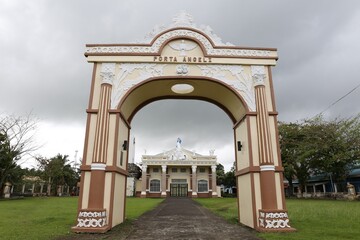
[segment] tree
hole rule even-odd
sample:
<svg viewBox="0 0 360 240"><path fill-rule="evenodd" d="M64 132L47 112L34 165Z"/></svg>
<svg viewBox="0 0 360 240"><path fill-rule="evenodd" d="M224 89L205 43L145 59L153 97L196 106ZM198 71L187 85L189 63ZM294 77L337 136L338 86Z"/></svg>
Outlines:
<svg viewBox="0 0 360 240"><path fill-rule="evenodd" d="M43 171L43 178L48 180L48 190L47 194L51 196L51 191L56 191L56 186L62 186L66 185L70 187L75 187L79 179L79 175L78 175L77 171L72 168L69 162L68 155L63 155L59 154L53 158L47 159L40 156L36 158L39 164L40 169Z"/></svg>
<svg viewBox="0 0 360 240"><path fill-rule="evenodd" d="M310 176L314 174L325 173L329 174L336 183L344 180L358 159L360 159L360 116L347 119L337 119L330 121L325 121L321 116L313 119L307 119L299 123L279 123L279 129L281 152L281 156L284 168L284 174L289 183L291 191L292 189L292 179L298 178L300 190L302 190Z"/></svg>
<svg viewBox="0 0 360 240"><path fill-rule="evenodd" d="M216 179L217 185L221 185L224 184L225 175L224 166L220 163L216 165Z"/></svg>
<svg viewBox="0 0 360 240"><path fill-rule="evenodd" d="M314 158L312 162L313 168L316 173L327 173L335 183L334 190L337 191L336 184L344 181L360 157L360 115L355 117L346 119L336 119L332 121L325 121L322 119L313 120L311 123L313 131L311 136L314 140L314 147L317 151L314 151Z"/></svg>
<svg viewBox="0 0 360 240"><path fill-rule="evenodd" d="M236 184L235 169L236 169L235 166L236 163L234 162L232 167L229 171L225 173L224 184L227 187L231 187L236 186Z"/></svg>
<svg viewBox="0 0 360 240"><path fill-rule="evenodd" d="M305 121L301 123L279 123L279 129L281 153L281 157L283 162L284 172L285 177L289 182L290 195L292 195L293 185L292 180L297 177L299 184L299 190L302 192L311 174L313 155L314 150L313 145L314 141L311 139L312 133L311 124L307 124Z"/></svg>
<svg viewBox="0 0 360 240"><path fill-rule="evenodd" d="M0 116L0 191L2 192L3 187L5 182L12 178L12 174L16 172L15 169L17 166L19 161L22 160L24 156L31 153L39 148L34 143L34 135L37 123L30 114L26 117L6 116Z"/></svg>

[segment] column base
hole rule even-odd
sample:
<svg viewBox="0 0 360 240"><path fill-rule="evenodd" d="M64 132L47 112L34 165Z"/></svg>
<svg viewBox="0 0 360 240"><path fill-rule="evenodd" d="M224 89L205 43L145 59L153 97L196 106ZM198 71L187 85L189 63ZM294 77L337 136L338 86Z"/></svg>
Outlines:
<svg viewBox="0 0 360 240"><path fill-rule="evenodd" d="M81 209L78 214L77 222L76 226L72 227L72 231L78 233L84 232L95 233L104 233L111 229L110 228L107 224L106 209Z"/></svg>
<svg viewBox="0 0 360 240"><path fill-rule="evenodd" d="M197 198L198 196L196 192L192 192L191 197L193 198Z"/></svg>
<svg viewBox="0 0 360 240"><path fill-rule="evenodd" d="M165 192L161 192L161 197L163 198L167 197L167 193Z"/></svg>
<svg viewBox="0 0 360 240"><path fill-rule="evenodd" d="M140 195L140 198L146 198L146 192L144 191L142 191Z"/></svg>
<svg viewBox="0 0 360 240"><path fill-rule="evenodd" d="M213 198L217 197L218 197L218 196L217 192L212 192L212 197L215 197Z"/></svg>
<svg viewBox="0 0 360 240"><path fill-rule="evenodd" d="M289 225L289 220L288 215L286 210L275 210L263 209L259 209L259 218L258 225L256 228L257 231L264 232L292 232L297 230L293 228Z"/></svg>

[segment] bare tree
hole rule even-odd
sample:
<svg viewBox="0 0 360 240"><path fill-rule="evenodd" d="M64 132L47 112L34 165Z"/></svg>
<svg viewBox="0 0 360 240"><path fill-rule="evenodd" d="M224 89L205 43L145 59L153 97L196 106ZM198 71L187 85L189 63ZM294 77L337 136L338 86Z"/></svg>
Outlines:
<svg viewBox="0 0 360 240"><path fill-rule="evenodd" d="M34 136L35 132L38 122L31 113L25 116L4 115L0 116L0 190L2 191L3 186L6 181L11 177L12 171L18 164L19 166L19 161L24 161L24 157L30 154L39 149L39 147L35 142Z"/></svg>

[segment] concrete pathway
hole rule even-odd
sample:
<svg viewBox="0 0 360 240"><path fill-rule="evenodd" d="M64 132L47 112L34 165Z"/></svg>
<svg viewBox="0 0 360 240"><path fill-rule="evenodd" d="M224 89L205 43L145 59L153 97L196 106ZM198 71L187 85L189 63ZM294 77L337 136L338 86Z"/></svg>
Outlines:
<svg viewBox="0 0 360 240"><path fill-rule="evenodd" d="M191 240L200 239L207 239L205 240L216 239L238 239L251 240L260 239L255 236L255 232L252 230L237 224L231 224L227 222L223 218L219 217L203 207L201 205L189 198L168 198L155 209L143 215L137 220L134 223L134 230L125 238L130 240L137 239L149 240L152 239L187 239Z"/></svg>

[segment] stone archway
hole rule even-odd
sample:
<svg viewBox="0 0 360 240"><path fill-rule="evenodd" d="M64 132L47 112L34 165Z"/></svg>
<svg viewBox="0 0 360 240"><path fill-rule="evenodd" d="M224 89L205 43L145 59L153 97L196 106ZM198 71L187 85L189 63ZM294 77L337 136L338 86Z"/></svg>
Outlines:
<svg viewBox="0 0 360 240"><path fill-rule="evenodd" d="M78 207L77 226L73 227L74 232L105 232L124 221L125 208L128 144L132 118L136 112L148 103L161 99L198 99L212 102L224 110L233 121L238 191L239 222L260 231L292 231L287 214L283 189L283 181L277 130L277 118L272 81L271 68L277 61L277 49L251 48L238 47L222 43L209 27L197 28L188 14L181 12L167 29L156 28L148 36L147 43L142 44L96 45L87 45L85 54L89 63L94 63L89 105L87 111L88 115L81 177L81 188ZM180 86L176 91L173 86Z"/></svg>

